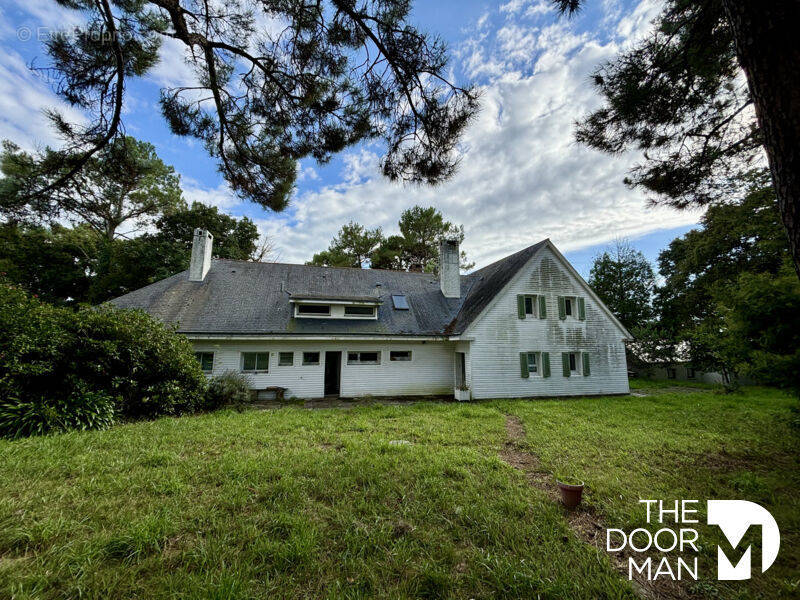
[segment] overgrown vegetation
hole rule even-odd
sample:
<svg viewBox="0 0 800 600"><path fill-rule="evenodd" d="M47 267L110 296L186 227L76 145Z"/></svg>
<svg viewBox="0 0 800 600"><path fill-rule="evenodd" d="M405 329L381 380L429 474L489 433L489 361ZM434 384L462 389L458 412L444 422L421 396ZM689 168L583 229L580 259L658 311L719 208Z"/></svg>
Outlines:
<svg viewBox="0 0 800 600"><path fill-rule="evenodd" d="M345 410L226 411L193 417L122 425L110 430L0 442L0 596L49 599L69 597L166 598L175 596L242 598L509 598L632 599L638 596L602 553L580 541L569 528L565 511L498 457L506 441L505 415L515 414L525 423L525 449L537 455L546 473L567 473L586 481L585 502L608 527L638 526L643 520L638 498L741 498L759 502L773 513L781 529L781 551L774 566L747 582L716 582L712 569L703 571L691 597L705 599L769 599L796 594L800 520L798 436L789 424L794 399L778 391L754 388L732 396L686 386L665 388L649 382L644 398L629 397L477 403L421 403L399 406L361 405Z"/></svg>
<svg viewBox="0 0 800 600"><path fill-rule="evenodd" d="M204 410L215 410L227 406L235 406L240 408L247 404L251 399L250 383L246 374L234 371L227 371L214 377L209 380L207 389L205 394L203 406Z"/></svg>
<svg viewBox="0 0 800 600"><path fill-rule="evenodd" d="M197 407L207 384L187 339L140 311L122 311L111 307L70 309L52 306L32 297L16 286L0 283L0 392L0 435L12 437L74 428L95 429L107 427L116 419L149 418L193 412Z"/></svg>

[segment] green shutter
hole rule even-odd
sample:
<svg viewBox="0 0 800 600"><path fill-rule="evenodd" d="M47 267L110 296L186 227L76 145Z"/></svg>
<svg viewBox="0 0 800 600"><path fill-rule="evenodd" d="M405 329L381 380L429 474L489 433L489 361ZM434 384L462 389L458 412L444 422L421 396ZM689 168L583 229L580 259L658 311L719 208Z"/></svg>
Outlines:
<svg viewBox="0 0 800 600"><path fill-rule="evenodd" d="M559 319L563 320L566 319L566 311L565 298L562 296L558 296L558 303Z"/></svg>
<svg viewBox="0 0 800 600"><path fill-rule="evenodd" d="M583 297L578 297L577 299L578 311L578 319L581 320L585 320L585 301Z"/></svg>
<svg viewBox="0 0 800 600"><path fill-rule="evenodd" d="M563 377L570 377L570 370L569 353L562 353L562 361Z"/></svg>
<svg viewBox="0 0 800 600"><path fill-rule="evenodd" d="M546 304L546 300L544 295L538 295L539 309L539 319L545 319L547 315Z"/></svg>
<svg viewBox="0 0 800 600"><path fill-rule="evenodd" d="M589 376L590 374L589 354L584 352L583 354L582 352L583 368L583 375L585 376Z"/></svg>
<svg viewBox="0 0 800 600"><path fill-rule="evenodd" d="M550 360L548 352L541 352L542 360L542 377L550 377L551 373L550 368Z"/></svg>
<svg viewBox="0 0 800 600"><path fill-rule="evenodd" d="M518 315L519 319L525 319L525 299L524 295L518 295L517 297L518 311Z"/></svg>
<svg viewBox="0 0 800 600"><path fill-rule="evenodd" d="M527 361L527 353L520 353L520 358L521 378L529 378L529 373Z"/></svg>

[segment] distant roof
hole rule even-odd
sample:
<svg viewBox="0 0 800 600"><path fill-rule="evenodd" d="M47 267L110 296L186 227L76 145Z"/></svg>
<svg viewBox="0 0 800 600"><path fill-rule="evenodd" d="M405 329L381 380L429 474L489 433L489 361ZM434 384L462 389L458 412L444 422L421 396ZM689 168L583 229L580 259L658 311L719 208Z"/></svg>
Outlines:
<svg viewBox="0 0 800 600"><path fill-rule="evenodd" d="M187 270L115 299L110 302L121 308L141 308L162 321L177 324L179 332L190 334L280 334L433 336L460 334L526 262L544 245L543 241L470 274L461 276L461 297L448 299L442 295L438 277L428 273L254 262L219 259L212 260L210 270L202 282L189 282ZM320 319L294 319L290 299L324 299L334 300L384 302L378 306L378 320ZM386 302L393 295L405 295L411 310L394 310L392 302Z"/></svg>

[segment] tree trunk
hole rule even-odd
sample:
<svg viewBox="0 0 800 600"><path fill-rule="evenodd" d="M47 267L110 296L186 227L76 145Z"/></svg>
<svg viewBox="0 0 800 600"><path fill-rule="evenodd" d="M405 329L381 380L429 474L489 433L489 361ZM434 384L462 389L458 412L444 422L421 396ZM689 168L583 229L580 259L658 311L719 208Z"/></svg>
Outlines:
<svg viewBox="0 0 800 600"><path fill-rule="evenodd" d="M800 279L800 35L797 30L800 23L800 0L723 0L728 19L733 33L739 63L746 74L771 171L781 216L789 238L790 248L796 271Z"/></svg>

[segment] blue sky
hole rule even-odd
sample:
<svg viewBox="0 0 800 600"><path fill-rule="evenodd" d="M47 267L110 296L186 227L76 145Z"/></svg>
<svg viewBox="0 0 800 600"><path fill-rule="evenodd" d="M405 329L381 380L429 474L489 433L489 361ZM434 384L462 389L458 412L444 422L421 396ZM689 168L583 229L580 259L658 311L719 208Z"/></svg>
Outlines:
<svg viewBox="0 0 800 600"><path fill-rule="evenodd" d="M642 192L625 188L620 180L639 157L634 153L612 158L577 145L572 138L573 123L599 103L587 79L593 68L642 36L661 4L657 1L593 0L575 20L558 19L546 0L474 1L417 1L412 22L446 40L452 53L452 74L460 82L472 81L483 89L483 109L464 139L460 172L448 184L435 188L400 186L383 180L376 167L383 148L374 143L351 148L323 168L312 161L302 162L296 192L289 210L278 215L233 197L216 171L216 166L197 142L170 134L157 107L160 88L186 79L188 71L174 45L165 44L161 62L148 77L130 83L124 121L127 133L154 143L161 158L181 174L186 198L213 204L234 215L252 217L263 233L273 239L279 261L300 262L325 247L340 225L352 219L393 233L401 210L418 203L436 206L451 220L466 227L465 250L479 266L549 236L585 275L593 257L614 238L627 238L653 261L668 241L690 229L701 214L649 208ZM0 13L0 138L8 138L28 149L56 143L40 110L60 104L42 77L26 68L32 61L44 67L48 61L37 38L81 20L79 14L58 8L52 0L6 0ZM66 106L67 114L77 119L82 116Z"/></svg>

